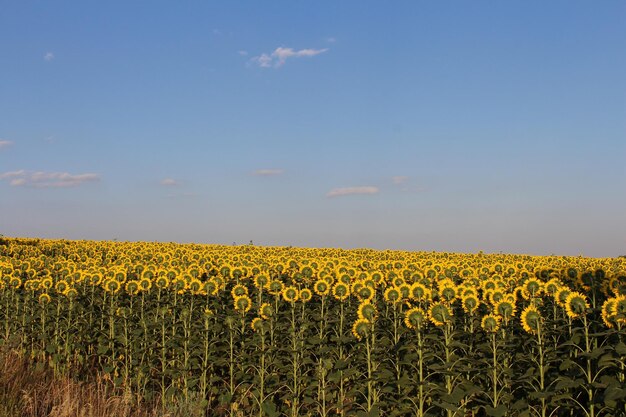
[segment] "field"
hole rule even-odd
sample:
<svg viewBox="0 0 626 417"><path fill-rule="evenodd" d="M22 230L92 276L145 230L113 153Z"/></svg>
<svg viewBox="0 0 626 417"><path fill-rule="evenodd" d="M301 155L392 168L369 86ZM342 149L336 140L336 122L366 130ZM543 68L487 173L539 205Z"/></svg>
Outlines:
<svg viewBox="0 0 626 417"><path fill-rule="evenodd" d="M171 404L195 402L210 416L587 416L626 416L626 258L597 259L577 257L439 253L242 246L5 239L0 243L0 344L26 360L45 365L56 375L87 381L96 375L137 402L154 403L165 409Z"/></svg>

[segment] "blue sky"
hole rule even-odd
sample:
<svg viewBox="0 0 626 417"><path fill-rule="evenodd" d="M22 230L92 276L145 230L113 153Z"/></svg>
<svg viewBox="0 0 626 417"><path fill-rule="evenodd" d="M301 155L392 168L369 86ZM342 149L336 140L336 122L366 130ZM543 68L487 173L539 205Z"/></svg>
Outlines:
<svg viewBox="0 0 626 417"><path fill-rule="evenodd" d="M626 5L621 1L394 2L352 1L294 2L189 1L168 2L0 1L0 233L11 236L225 243L327 247L362 247L420 250L612 256L626 254Z"/></svg>

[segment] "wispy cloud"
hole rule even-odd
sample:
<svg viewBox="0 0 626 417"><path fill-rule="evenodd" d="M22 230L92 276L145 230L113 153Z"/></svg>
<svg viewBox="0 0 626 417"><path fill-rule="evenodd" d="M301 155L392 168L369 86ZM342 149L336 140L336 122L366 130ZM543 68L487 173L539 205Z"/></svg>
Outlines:
<svg viewBox="0 0 626 417"><path fill-rule="evenodd" d="M246 56L248 55L248 51L244 50L239 50L238 53L240 56Z"/></svg>
<svg viewBox="0 0 626 417"><path fill-rule="evenodd" d="M270 54L266 53L253 57L250 61L263 68L278 68L285 64L286 60L291 58L312 57L323 53L329 50L328 48L318 49L307 49L295 50L292 48L278 47Z"/></svg>
<svg viewBox="0 0 626 417"><path fill-rule="evenodd" d="M334 43L336 42L336 38L332 37L328 37L327 39L326 37L326 41L329 43Z"/></svg>
<svg viewBox="0 0 626 417"><path fill-rule="evenodd" d="M409 177L407 176L393 176L392 179L393 184L399 185L404 183L408 181Z"/></svg>
<svg viewBox="0 0 626 417"><path fill-rule="evenodd" d="M350 195L354 195L363 194L368 195L377 194L379 191L378 187L372 186L361 186L359 187L355 187L335 188L330 191L325 195L328 197L334 197Z"/></svg>
<svg viewBox="0 0 626 417"><path fill-rule="evenodd" d="M47 52L43 57L44 60L49 62L50 61L54 60L55 56L52 52Z"/></svg>
<svg viewBox="0 0 626 417"><path fill-rule="evenodd" d="M8 140L4 140L0 139L0 149L8 147L14 144L13 143L13 142Z"/></svg>
<svg viewBox="0 0 626 417"><path fill-rule="evenodd" d="M161 179L160 184L163 186L179 186L180 184L180 182L174 179L170 178L166 178L162 180Z"/></svg>
<svg viewBox="0 0 626 417"><path fill-rule="evenodd" d="M281 175L285 172L284 171L283 169L260 169L253 172L254 177L255 176L274 176Z"/></svg>
<svg viewBox="0 0 626 417"><path fill-rule="evenodd" d="M0 180L7 180L11 186L20 186L38 188L64 188L75 187L88 182L95 182L100 180L100 176L93 173L87 173L74 175L64 172L41 172L43 171L32 172L24 170L6 172L0 175Z"/></svg>

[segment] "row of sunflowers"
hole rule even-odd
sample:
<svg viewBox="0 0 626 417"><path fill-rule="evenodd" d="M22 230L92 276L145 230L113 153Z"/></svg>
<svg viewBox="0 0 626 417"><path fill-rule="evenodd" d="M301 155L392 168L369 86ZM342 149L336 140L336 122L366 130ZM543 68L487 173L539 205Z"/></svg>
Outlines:
<svg viewBox="0 0 626 417"><path fill-rule="evenodd" d="M626 415L626 259L543 256L449 253L180 244L76 241L32 239L5 239L0 246L0 343L38 361L47 362L56 372L86 379L96 371L140 400L168 403L193 400L202 403L208 415L435 416L506 416Z"/></svg>

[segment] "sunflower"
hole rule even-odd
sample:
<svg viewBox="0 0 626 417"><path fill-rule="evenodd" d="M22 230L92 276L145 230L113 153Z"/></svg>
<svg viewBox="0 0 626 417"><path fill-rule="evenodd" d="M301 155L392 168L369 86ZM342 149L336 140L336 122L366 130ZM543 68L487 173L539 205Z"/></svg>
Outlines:
<svg viewBox="0 0 626 417"><path fill-rule="evenodd" d="M375 320L377 314L377 310L375 306L368 301L366 301L359 304L357 312L359 319L363 319L372 322Z"/></svg>
<svg viewBox="0 0 626 417"><path fill-rule="evenodd" d="M617 300L616 298L608 298L604 303L601 310L602 312L601 316L603 321L608 328L613 328L614 326L616 314L615 308Z"/></svg>
<svg viewBox="0 0 626 417"><path fill-rule="evenodd" d="M385 290L384 295L384 300L389 303L397 303L402 301L402 299L401 294L399 290L393 287L389 287Z"/></svg>
<svg viewBox="0 0 626 417"><path fill-rule="evenodd" d="M480 302L477 296L473 294L469 294L471 295L466 295L461 299L463 308L466 313L471 314L475 313L480 305Z"/></svg>
<svg viewBox="0 0 626 417"><path fill-rule="evenodd" d="M151 275L151 271L147 271L143 273L144 277L139 281L139 286L142 291L148 291L151 289L152 285L152 280L146 276L150 273Z"/></svg>
<svg viewBox="0 0 626 417"><path fill-rule="evenodd" d="M560 289L555 293L555 300L560 307L565 307L567 298L570 295L571 291L567 288L564 287Z"/></svg>
<svg viewBox="0 0 626 417"><path fill-rule="evenodd" d="M50 295L47 293L41 293L38 299L39 304L45 304L43 305L50 303L51 299Z"/></svg>
<svg viewBox="0 0 626 417"><path fill-rule="evenodd" d="M324 297L329 294L330 290L330 285L324 280L321 279L316 281L313 287L313 289L317 295L321 296L319 297Z"/></svg>
<svg viewBox="0 0 626 417"><path fill-rule="evenodd" d="M359 319L354 322L352 329L352 333L357 340L361 340L364 336L365 338L370 331L371 324L368 320L364 319Z"/></svg>
<svg viewBox="0 0 626 417"><path fill-rule="evenodd" d="M281 280L273 279L268 285L268 290L272 295L277 296L281 293L284 287L284 285Z"/></svg>
<svg viewBox="0 0 626 417"><path fill-rule="evenodd" d="M429 300L431 297L431 291L423 284L419 282L415 282L417 283L412 284L410 288L410 298L418 302L423 301Z"/></svg>
<svg viewBox="0 0 626 417"><path fill-rule="evenodd" d="M304 288L300 290L300 297L299 297L302 302L305 303L309 302L312 298L312 292L311 290L307 288Z"/></svg>
<svg viewBox="0 0 626 417"><path fill-rule="evenodd" d="M620 324L626 324L626 295L621 295L615 298L615 305L613 309L615 316L615 320Z"/></svg>
<svg viewBox="0 0 626 417"><path fill-rule="evenodd" d="M265 275L263 274L259 274L254 277L254 283L255 287L259 290L261 290L266 287L269 282L269 278Z"/></svg>
<svg viewBox="0 0 626 417"><path fill-rule="evenodd" d="M71 300L77 297L78 295L78 293L76 289L72 287L68 287L63 294L64 295L69 299L71 299Z"/></svg>
<svg viewBox="0 0 626 417"><path fill-rule="evenodd" d="M337 300L342 301L346 300L350 295L350 293L348 285L342 282L338 282L333 288L333 295Z"/></svg>
<svg viewBox="0 0 626 417"><path fill-rule="evenodd" d="M410 292L411 286L407 284L403 284L398 287L403 300L409 299L409 298L411 294Z"/></svg>
<svg viewBox="0 0 626 417"><path fill-rule="evenodd" d="M426 313L422 309L418 307L414 307L406 311L404 321L405 325L410 329L415 329L420 330L427 322L427 317Z"/></svg>
<svg viewBox="0 0 626 417"><path fill-rule="evenodd" d="M263 319L267 320L272 317L273 317L274 313L274 310L272 306L268 303L263 303L259 308L259 314Z"/></svg>
<svg viewBox="0 0 626 417"><path fill-rule="evenodd" d="M565 307L567 315L572 319L580 318L585 313L588 308L589 310L589 305L584 295L578 292L571 292L567 297L565 303Z"/></svg>
<svg viewBox="0 0 626 417"><path fill-rule="evenodd" d="M452 312L449 306L442 302L438 302L431 305L429 309L429 317L432 323L437 326L442 326L450 322L452 318Z"/></svg>
<svg viewBox="0 0 626 417"><path fill-rule="evenodd" d="M121 288L120 284L117 280L113 279L109 279L103 282L103 284L104 288L106 292L114 294L118 292Z"/></svg>
<svg viewBox="0 0 626 417"><path fill-rule="evenodd" d="M368 286L363 286L355 293L358 295L359 299L363 301L365 300L369 300L373 298L375 293L373 288L372 288Z"/></svg>
<svg viewBox="0 0 626 417"><path fill-rule="evenodd" d="M45 289L48 290L52 288L53 284L53 282L51 278L47 277L41 280L40 286ZM95 284L93 285L97 285L99 284Z"/></svg>
<svg viewBox="0 0 626 417"><path fill-rule="evenodd" d="M257 317L253 319L250 325L253 331L257 332L263 330L263 322L262 318L258 317Z"/></svg>
<svg viewBox="0 0 626 417"><path fill-rule="evenodd" d="M515 304L510 302L511 301L503 300L494 305L494 313L504 319L505 323L510 319L515 316L516 308Z"/></svg>
<svg viewBox="0 0 626 417"><path fill-rule="evenodd" d="M155 284L158 289L165 289L169 287L170 282L167 276L160 276L156 279Z"/></svg>
<svg viewBox="0 0 626 417"><path fill-rule="evenodd" d="M243 314L247 313L251 308L252 304L251 300L247 295L243 295L234 299L234 305L235 309Z"/></svg>
<svg viewBox="0 0 626 417"><path fill-rule="evenodd" d="M173 281L174 290L178 292L178 294L183 294L186 290L188 287L188 282L182 277L178 277Z"/></svg>
<svg viewBox="0 0 626 417"><path fill-rule="evenodd" d="M481 322L481 326L486 332L491 333L495 333L499 330L501 321L502 320L501 316L492 314L487 314L482 318Z"/></svg>
<svg viewBox="0 0 626 417"><path fill-rule="evenodd" d="M197 295L204 295L203 292L203 285L201 281L197 278L192 278L190 282L189 283L189 289L192 294Z"/></svg>
<svg viewBox="0 0 626 417"><path fill-rule="evenodd" d="M453 302L457 295L457 287L452 284L447 284L447 285L440 287L440 291L439 292L441 299L442 299L449 303Z"/></svg>
<svg viewBox="0 0 626 417"><path fill-rule="evenodd" d="M294 286L289 286L284 288L282 292L282 296L284 300L290 303L293 303L297 301L299 296L299 293L298 289Z"/></svg>
<svg viewBox="0 0 626 417"><path fill-rule="evenodd" d="M248 295L248 288L241 284L237 284L232 288L231 293L233 299L244 295Z"/></svg>
<svg viewBox="0 0 626 417"><path fill-rule="evenodd" d="M203 284L203 288L206 295L213 295L213 296L217 294L219 289L217 285L213 279L209 279Z"/></svg>
<svg viewBox="0 0 626 417"><path fill-rule="evenodd" d="M537 333L541 324L542 318L540 313L535 306L536 305L531 304L522 311L520 319L522 324L523 329L528 333L533 334Z"/></svg>
<svg viewBox="0 0 626 417"><path fill-rule="evenodd" d="M540 296L542 292L543 288L543 283L535 278L529 278L523 285L523 291L522 293L525 298L535 298Z"/></svg>
<svg viewBox="0 0 626 417"><path fill-rule="evenodd" d="M557 291L561 288L561 284L559 280L555 278L551 279L545 283L544 288L545 293L549 295L554 297Z"/></svg>
<svg viewBox="0 0 626 417"><path fill-rule="evenodd" d="M127 281L124 287L127 293L132 296L136 295L139 291L140 290L139 283L138 281L134 280L129 280L131 281Z"/></svg>

